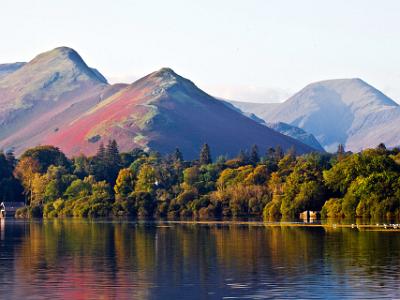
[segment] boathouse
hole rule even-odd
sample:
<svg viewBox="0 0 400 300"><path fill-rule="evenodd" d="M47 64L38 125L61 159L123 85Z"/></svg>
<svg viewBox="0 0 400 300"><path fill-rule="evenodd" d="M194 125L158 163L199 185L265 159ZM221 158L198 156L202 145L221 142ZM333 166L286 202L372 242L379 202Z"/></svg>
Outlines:
<svg viewBox="0 0 400 300"><path fill-rule="evenodd" d="M16 210L25 206L25 203L23 202L11 202L5 201L0 203L0 218L4 218L7 216L5 215L11 216L15 216Z"/></svg>
<svg viewBox="0 0 400 300"><path fill-rule="evenodd" d="M304 220L317 219L320 217L320 212L318 211L312 211L309 210L305 211L299 214L299 218Z"/></svg>

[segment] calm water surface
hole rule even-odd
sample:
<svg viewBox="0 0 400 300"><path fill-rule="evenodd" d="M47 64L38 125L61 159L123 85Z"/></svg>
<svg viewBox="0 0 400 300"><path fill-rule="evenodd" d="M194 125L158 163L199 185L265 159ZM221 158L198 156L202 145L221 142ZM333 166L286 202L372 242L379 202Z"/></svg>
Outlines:
<svg viewBox="0 0 400 300"><path fill-rule="evenodd" d="M147 222L119 222L66 220L22 222L7 219L1 226L0 239L0 299L9 299L247 299L292 298L355 299L400 298L400 232L359 231L355 228L292 227L280 226L271 227L246 224L186 224Z"/></svg>

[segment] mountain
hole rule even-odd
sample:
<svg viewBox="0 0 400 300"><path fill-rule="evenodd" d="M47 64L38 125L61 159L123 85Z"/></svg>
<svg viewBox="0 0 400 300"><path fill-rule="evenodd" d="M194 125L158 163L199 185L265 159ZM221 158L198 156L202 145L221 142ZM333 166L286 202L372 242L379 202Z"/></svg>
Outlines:
<svg viewBox="0 0 400 300"><path fill-rule="evenodd" d="M27 63L24 62L18 62L14 63L0 64L0 79L11 73L12 73L20 68Z"/></svg>
<svg viewBox="0 0 400 300"><path fill-rule="evenodd" d="M338 144L344 144L347 150L358 151L366 148L375 147L382 142L391 147L400 146L400 108L398 104L378 90L360 79L342 79L322 81L310 84L283 103L275 104L235 104L242 110L256 114L267 122L284 122L303 129L308 132L313 134L324 148L328 151L336 151Z"/></svg>
<svg viewBox="0 0 400 300"><path fill-rule="evenodd" d="M5 149L14 148L18 154L27 147L42 143L44 138L50 131L57 130L68 123L78 115L86 111L118 89L116 86L109 86L106 80L98 71L88 67L76 51L66 47L60 47L39 55L27 63L3 65L0 69L3 75L0 79L0 148Z"/></svg>
<svg viewBox="0 0 400 300"><path fill-rule="evenodd" d="M280 133L293 138L311 147L320 152L325 152L324 148L320 145L318 141L313 135L298 127L281 122L273 123L267 123L262 119L257 116L253 113L248 112L250 106L254 109L261 106L265 109L265 104L261 103L240 102L234 101L222 100L227 106L241 113L255 121L268 127ZM247 112L242 110L246 108Z"/></svg>
<svg viewBox="0 0 400 300"><path fill-rule="evenodd" d="M266 122L262 119L257 116L253 113L241 110L238 106L234 105L235 102L222 99L217 99L223 102L226 106L240 113L257 122L258 123L266 125ZM239 102L237 103L242 103L240 102Z"/></svg>
<svg viewBox="0 0 400 300"><path fill-rule="evenodd" d="M237 155L241 149L249 149L253 144L257 144L261 150L280 145L286 150L291 147L295 147L298 153L313 152L312 148L256 122L199 89L194 83L178 75L171 69L163 68L125 87L101 102L83 114L78 116L67 125L59 128L46 136L45 143L57 145L69 155L76 155L80 153L91 154L95 153L101 142L105 143L110 139L115 138L123 151L138 147L155 150L164 153L170 153L178 146L187 158L194 158L198 156L199 150L203 143L209 143L214 156L226 154L230 156Z"/></svg>
<svg viewBox="0 0 400 300"><path fill-rule="evenodd" d="M281 122L276 122L278 123L267 123L266 126L285 135L293 138L315 149L316 151L323 152L325 151L323 147L320 145L318 141L312 134L308 133L302 129L295 126L291 125Z"/></svg>

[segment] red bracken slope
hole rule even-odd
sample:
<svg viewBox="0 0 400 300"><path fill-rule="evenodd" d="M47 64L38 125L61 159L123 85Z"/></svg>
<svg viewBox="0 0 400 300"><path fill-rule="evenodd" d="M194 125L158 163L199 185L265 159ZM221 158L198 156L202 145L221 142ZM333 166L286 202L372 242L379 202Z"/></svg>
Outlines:
<svg viewBox="0 0 400 300"><path fill-rule="evenodd" d="M78 115L80 115L120 88L119 86L110 86L101 74L87 66L78 53L68 47L61 47L38 55L31 62L9 65L0 78L0 149L14 149L18 154L28 147L42 144L45 137L50 133L58 130L67 124Z"/></svg>
<svg viewBox="0 0 400 300"><path fill-rule="evenodd" d="M261 150L280 145L284 150L294 146L298 153L312 152L311 148L297 141L256 122L227 106L199 89L190 81L165 68L151 74L122 89L103 100L91 109L75 118L70 123L48 133L42 143L57 145L70 156L82 153L89 154L94 154L100 143L106 142L110 139L116 139L122 151L128 151L135 147L147 148L165 153L172 152L177 146L182 150L186 158L196 158L202 143L207 143L211 146L214 156L221 155L235 156L241 149L249 149L253 144L257 144Z"/></svg>

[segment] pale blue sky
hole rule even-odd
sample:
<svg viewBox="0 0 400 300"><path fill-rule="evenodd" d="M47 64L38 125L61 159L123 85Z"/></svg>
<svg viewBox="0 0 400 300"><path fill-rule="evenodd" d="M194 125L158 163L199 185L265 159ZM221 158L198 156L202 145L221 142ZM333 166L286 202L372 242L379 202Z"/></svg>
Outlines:
<svg viewBox="0 0 400 300"><path fill-rule="evenodd" d="M204 0L198 1L170 0L166 1L144 0L140 1L132 0L0 0L0 34L1 38L0 63L30 60L38 53L63 45L71 47L78 51L89 65L97 68L111 81L132 81L162 67L169 66L180 74L193 80L197 85L213 95L239 100L258 101L282 100L287 95L314 81L335 78L360 77L400 102L400 0L337 0L333 1L311 0L241 0Z"/></svg>

